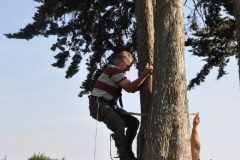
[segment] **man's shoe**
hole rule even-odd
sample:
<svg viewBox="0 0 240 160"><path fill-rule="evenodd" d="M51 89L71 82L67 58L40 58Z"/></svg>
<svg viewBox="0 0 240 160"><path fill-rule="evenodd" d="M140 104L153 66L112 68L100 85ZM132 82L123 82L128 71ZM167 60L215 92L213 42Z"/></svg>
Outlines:
<svg viewBox="0 0 240 160"><path fill-rule="evenodd" d="M120 158L120 160L137 160L134 156L133 152L131 156L130 156L127 151L125 146L121 146L123 147L117 147L119 156Z"/></svg>
<svg viewBox="0 0 240 160"><path fill-rule="evenodd" d="M136 160L138 159L135 157L133 152L131 151L129 151L128 154L133 160L137 159Z"/></svg>
<svg viewBox="0 0 240 160"><path fill-rule="evenodd" d="M134 158L135 159L133 159L129 156L125 157L123 159L123 157L119 159L122 160L138 160Z"/></svg>

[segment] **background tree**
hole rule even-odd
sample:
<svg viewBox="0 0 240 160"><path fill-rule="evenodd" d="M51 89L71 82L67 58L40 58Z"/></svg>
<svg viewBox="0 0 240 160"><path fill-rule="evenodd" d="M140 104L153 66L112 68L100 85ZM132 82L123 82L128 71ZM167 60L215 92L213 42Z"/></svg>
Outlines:
<svg viewBox="0 0 240 160"><path fill-rule="evenodd" d="M237 40L238 44L240 43L240 2L239 0L235 0L234 3L234 10L236 22L236 30ZM240 46L239 44L238 47L238 56L239 72L239 81L240 79Z"/></svg>
<svg viewBox="0 0 240 160"><path fill-rule="evenodd" d="M34 153L35 154L31 157L27 159L30 160L57 160L59 159L54 159L44 155L44 153L40 154L39 152L38 154Z"/></svg>

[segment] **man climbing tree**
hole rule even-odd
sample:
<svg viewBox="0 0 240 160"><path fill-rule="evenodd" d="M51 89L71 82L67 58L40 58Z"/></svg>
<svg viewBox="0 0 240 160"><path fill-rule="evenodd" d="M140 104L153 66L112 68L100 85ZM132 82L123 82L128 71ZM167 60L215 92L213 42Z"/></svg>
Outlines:
<svg viewBox="0 0 240 160"><path fill-rule="evenodd" d="M90 107L90 113L92 117L99 121L103 121L109 129L114 132L114 136L115 144L117 148L119 154L120 160L132 160L136 159L132 150L132 143L137 133L139 122L136 118L132 116L127 114L124 110L117 106L117 101L120 97L122 88L128 92L135 93L143 83L147 77L151 75L153 71L153 67L147 64L143 73L139 77L139 78L132 82L124 75L125 72L130 70L130 68L133 62L133 58L131 54L127 51L123 51L118 54L111 65L106 68L97 80L90 96L89 95ZM127 128L125 136L125 127Z"/></svg>
<svg viewBox="0 0 240 160"><path fill-rule="evenodd" d="M65 64L69 57L72 57L72 61L67 70L66 74L66 78L70 78L78 72L80 63L83 55L91 54L87 60L86 67L89 72L81 87L80 97L91 92L94 86L93 79L97 76L97 72L108 64L112 62L117 53L124 50L132 52L133 59L139 60L138 66L140 74L144 73L146 63L150 62L156 70L154 72L152 78L148 78L141 90L141 96L142 112L147 113L147 117L143 119L138 140L138 156L143 160L174 159L183 160L187 160L191 158L190 153L188 111L186 93L186 84L184 60L184 29L183 2L179 0L165 0L161 1L151 0L144 0L140 1L126 0L120 1L112 0L100 1L78 0L56 0L52 1L42 0L35 0L42 3L34 17L34 22L28 25L17 33L13 34L5 34L9 38L20 38L29 40L35 36L42 35L46 37L53 35L58 35L57 42L50 48L54 51L58 50L59 52L55 57L58 61L52 65L55 67L64 68ZM234 19L228 18L221 19L220 15L221 7L224 7L232 15L233 9L232 2L230 3L224 0L214 0L212 1L204 0L199 3L195 4L194 9L199 8L204 8L205 20L206 28L201 28L196 21L195 13L191 18L193 19L191 27L196 32L193 37L188 37L186 45L194 47L192 50L195 56L206 57L207 63L197 77L190 82L189 89L203 82L205 77L213 66L219 66L219 78L227 73L223 69L228 62L228 57L236 55L235 32L236 27ZM145 100L142 96L146 96L148 101Z"/></svg>

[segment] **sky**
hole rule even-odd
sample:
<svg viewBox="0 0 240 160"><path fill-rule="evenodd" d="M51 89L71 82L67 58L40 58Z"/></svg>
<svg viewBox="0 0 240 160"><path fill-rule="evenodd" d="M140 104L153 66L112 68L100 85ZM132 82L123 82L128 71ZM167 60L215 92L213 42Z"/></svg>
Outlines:
<svg viewBox="0 0 240 160"><path fill-rule="evenodd" d="M51 45L55 42L56 37L37 37L29 41L25 40L8 39L2 34L17 32L27 24L33 22L32 18L39 4L31 0L20 1L18 0L11 0L5 1L1 0L0 3L0 159L2 159L7 155L8 160L26 160L34 154L43 153L51 158L60 159L64 157L68 160L94 160L94 149L96 145L96 160L103 160L110 159L110 132L103 123L98 123L89 116L88 103L87 95L80 99L77 95L81 91L79 87L86 76L86 67L84 61L81 64L79 73L70 79L65 79L65 73L66 69L60 69L50 66L56 60L52 57L58 53L50 50ZM216 81L217 69L213 69L204 83L188 93L189 108L189 112L199 112L201 117L201 122L199 128L199 135L201 143L201 160L218 160L235 159L239 157L240 143L240 129L239 125L240 119L239 99L240 93L237 62L233 57L226 69L229 74L221 79ZM185 49L186 73L187 81L194 77L201 68L204 63L201 59L193 56ZM124 92L123 97L124 107L127 111L134 112L140 112L139 93L132 94ZM127 75L131 80L137 79L137 70L132 68ZM111 147L113 157L116 153L113 141ZM191 125L194 117L190 116L190 121ZM136 149L136 141L134 141L134 152ZM97 131L97 138L95 142L96 129Z"/></svg>

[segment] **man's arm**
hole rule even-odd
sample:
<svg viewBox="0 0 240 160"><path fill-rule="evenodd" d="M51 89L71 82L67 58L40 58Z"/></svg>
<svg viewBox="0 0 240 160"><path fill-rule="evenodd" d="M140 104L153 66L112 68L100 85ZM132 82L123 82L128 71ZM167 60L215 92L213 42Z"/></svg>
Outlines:
<svg viewBox="0 0 240 160"><path fill-rule="evenodd" d="M199 160L200 150L200 142L198 134L197 128L200 122L200 116L198 115L196 115L193 121L193 125L191 137L191 148L192 156L192 160Z"/></svg>
<svg viewBox="0 0 240 160"><path fill-rule="evenodd" d="M133 93L139 89L139 88L150 74L151 76L153 72L153 66L152 66L147 63L147 64L144 71L136 80L132 82L128 79L126 79L120 82L119 84L125 91Z"/></svg>

